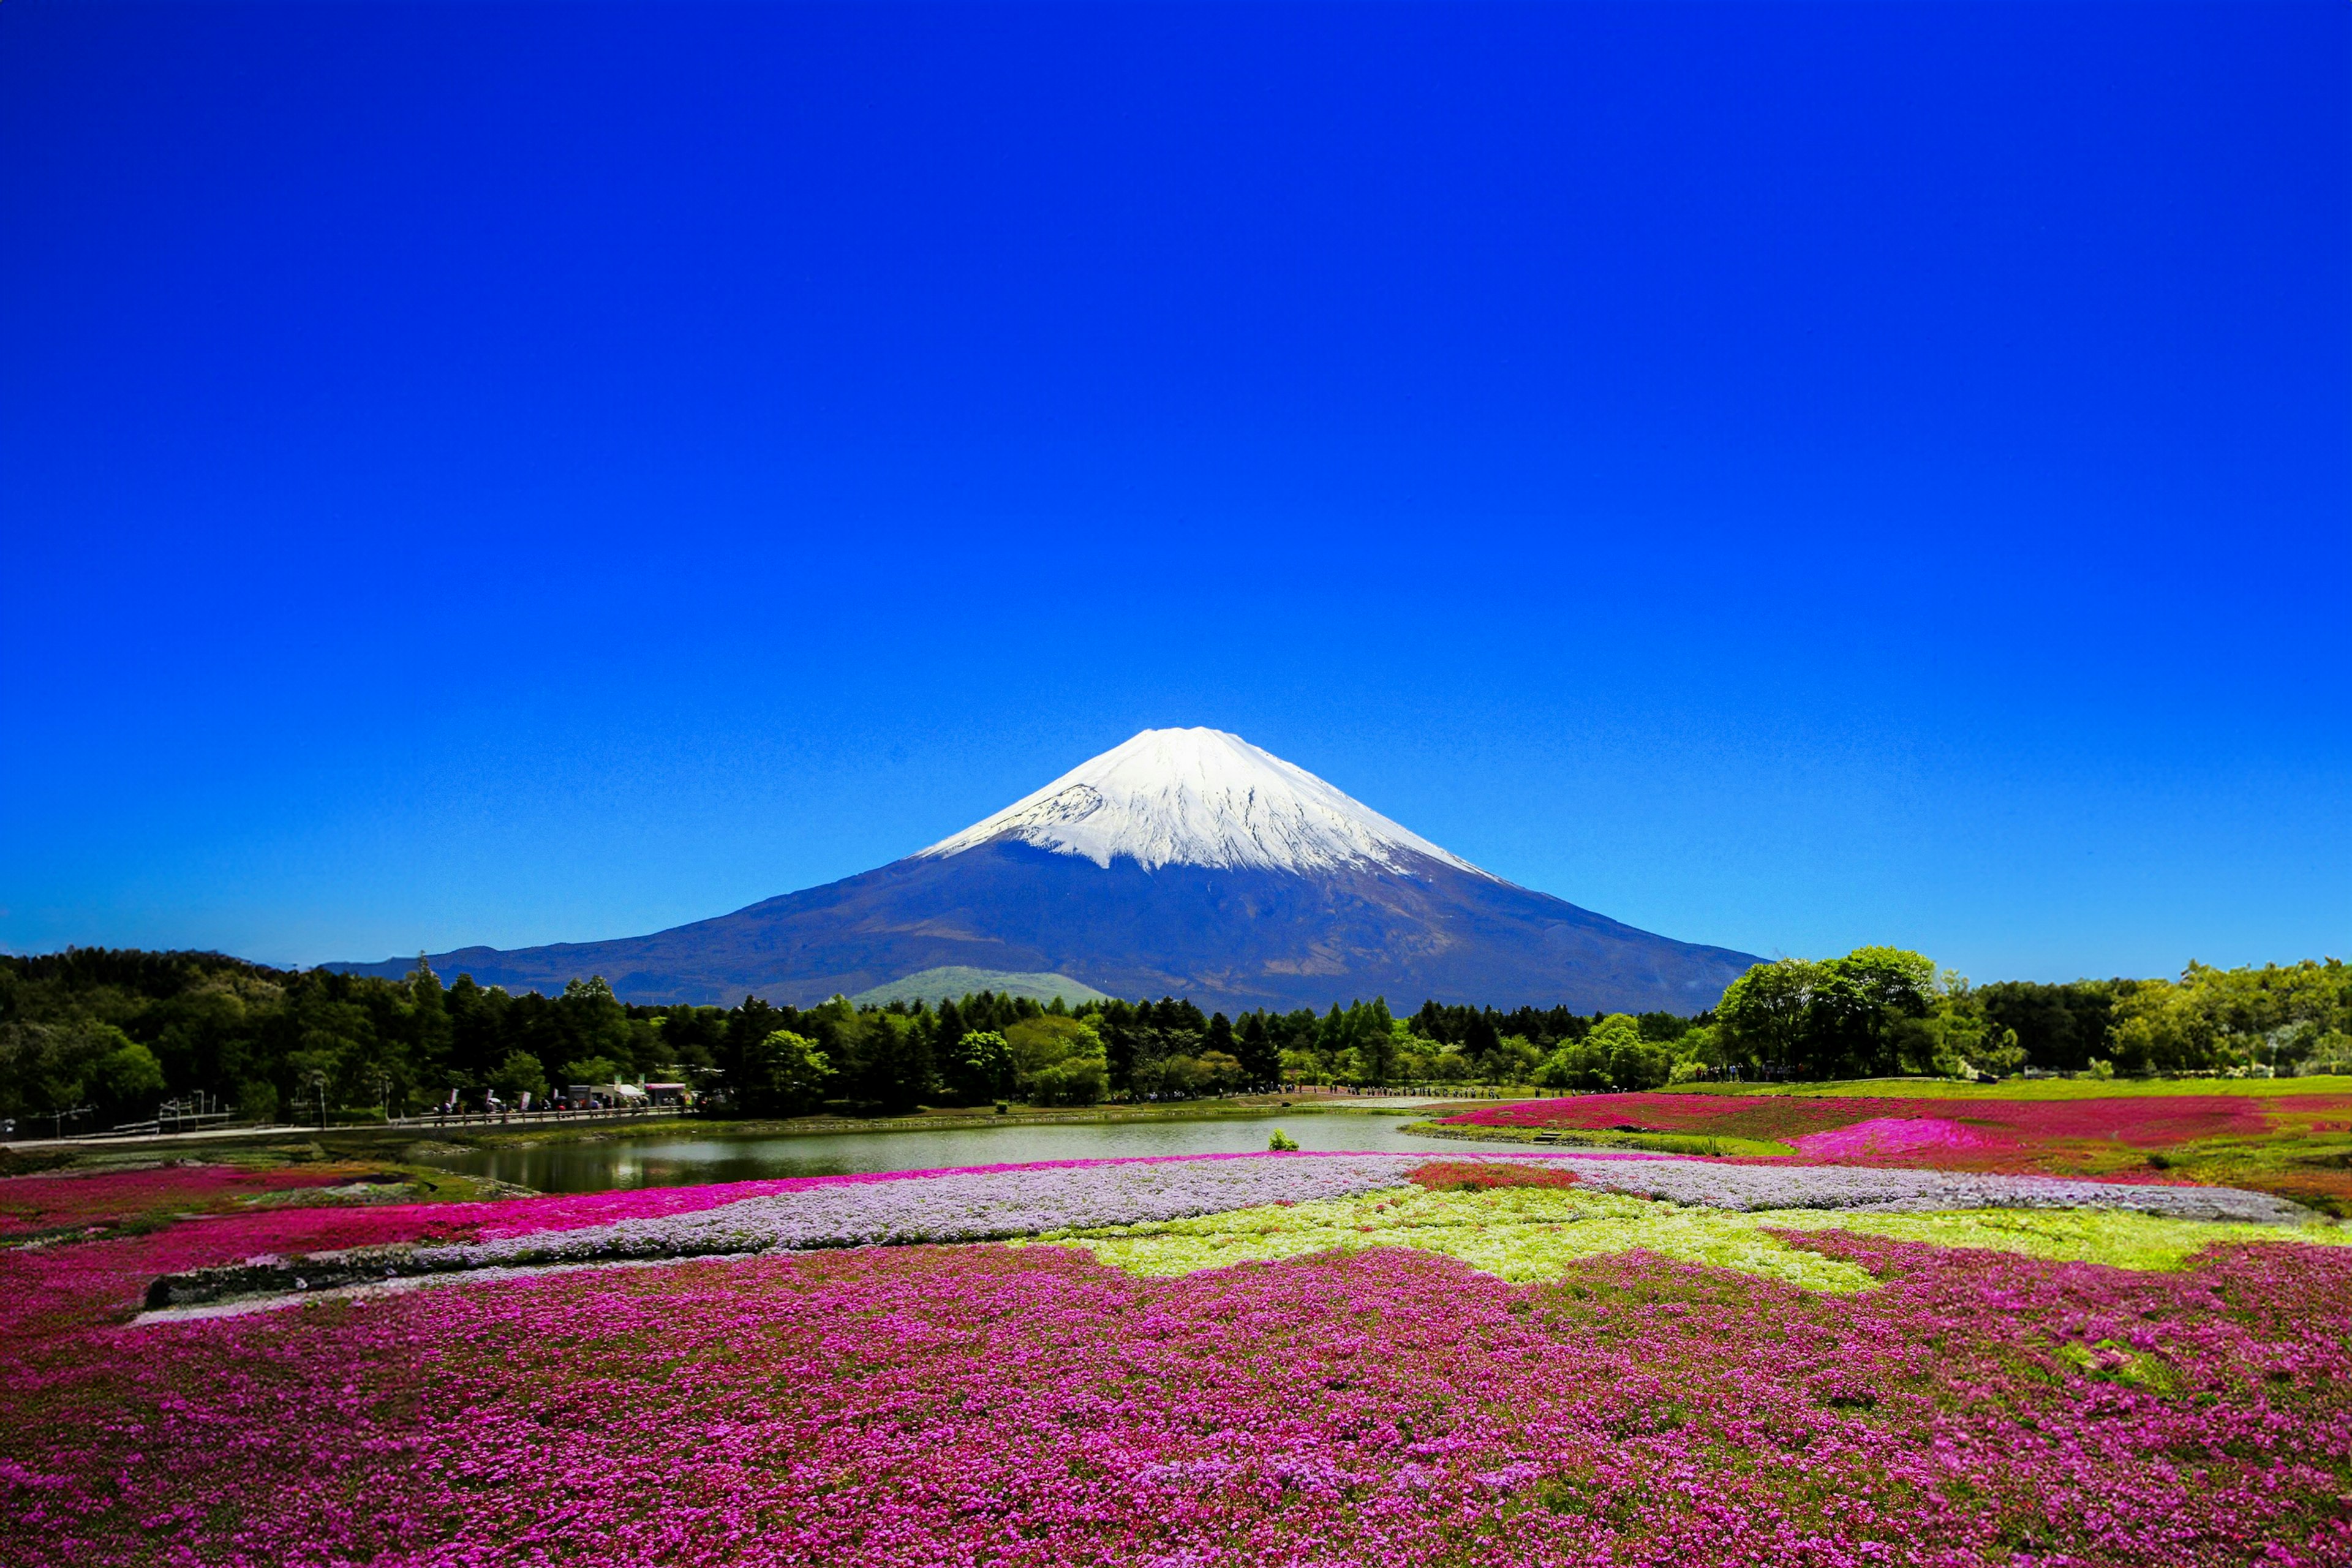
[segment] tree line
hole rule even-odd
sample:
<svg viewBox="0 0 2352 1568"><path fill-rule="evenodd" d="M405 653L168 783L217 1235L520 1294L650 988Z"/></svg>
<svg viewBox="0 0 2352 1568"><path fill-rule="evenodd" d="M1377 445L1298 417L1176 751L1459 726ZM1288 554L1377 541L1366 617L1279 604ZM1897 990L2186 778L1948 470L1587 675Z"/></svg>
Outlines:
<svg viewBox="0 0 2352 1568"><path fill-rule="evenodd" d="M89 1129L153 1116L161 1102L204 1097L254 1120L312 1114L357 1122L493 1091L511 1101L575 1085L677 1079L744 1114L864 1113L1006 1100L1066 1106L1118 1099L1181 1099L1298 1083L1363 1087L1493 1085L1609 1092L1712 1078L1818 1079L1904 1073L1978 1076L2030 1068L2091 1073L2312 1069L2352 1065L2352 974L2336 960L2226 971L2195 964L2179 979L1972 984L1912 952L1871 946L1835 959L1761 963L1733 982L1717 1008L1692 1016L1429 1003L1401 1018L1380 998L1324 1011L1208 1013L1182 999L1063 1005L984 993L948 1003L857 1006L840 997L806 1009L749 997L734 1007L624 1004L601 979L575 980L554 996L442 979L422 962L404 980L271 968L215 954L87 949L32 957L0 955L0 1115Z"/></svg>
<svg viewBox="0 0 2352 1568"><path fill-rule="evenodd" d="M0 956L0 1115L89 1127L153 1116L160 1102L205 1097L254 1120L302 1116L359 1122L495 1091L508 1103L575 1086L676 1079L747 1115L897 1111L922 1104L1092 1104L1109 1099L1183 1099L1300 1083L1376 1087L1402 1083L1521 1083L1558 1044L1580 1041L1604 1022L1560 1008L1511 1012L1429 1004L1410 1020L1396 1019L1380 999L1316 1011L1207 1013L1186 1000L1090 1002L1077 1008L985 993L955 1001L857 1006L839 997L805 1009L749 997L734 1007L624 1004L600 978L574 980L555 996L482 986L463 973L448 984L423 961L402 981L320 970L278 970L211 953L75 949L51 956ZM1640 1026L1656 1038L1675 1037L1689 1021L1652 1014Z"/></svg>
<svg viewBox="0 0 2352 1568"><path fill-rule="evenodd" d="M2225 969L2192 963L2178 980L2122 978L2053 984L2000 982L1979 986L1913 952L1867 946L1836 960L1786 959L1756 966L1731 984L1716 1011L1712 1046L1718 1059L1776 1077L1811 1079L1919 1074L1961 1077L1999 1076L2028 1068L2097 1076L2352 1070L2352 968L2335 959Z"/></svg>

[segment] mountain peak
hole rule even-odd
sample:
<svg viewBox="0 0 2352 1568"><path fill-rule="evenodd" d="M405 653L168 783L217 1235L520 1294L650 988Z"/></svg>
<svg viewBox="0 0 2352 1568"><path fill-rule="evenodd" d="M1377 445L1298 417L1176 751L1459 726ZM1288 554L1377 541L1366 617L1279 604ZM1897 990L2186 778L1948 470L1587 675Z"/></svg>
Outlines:
<svg viewBox="0 0 2352 1568"><path fill-rule="evenodd" d="M936 996L970 985L1068 995L1074 980L1115 996L1181 995L1218 1011L1325 1006L1381 994L1403 1007L1419 1000L1687 1014L1711 1005L1756 957L1659 937L1478 870L1303 771L1229 733L1196 729L1145 731L961 833L890 866L646 936L501 952L478 947L431 958L439 973L554 994L570 978L604 973L628 1001L728 1003L750 994L806 1005L830 995ZM352 969L398 978L415 962L405 956Z"/></svg>
<svg viewBox="0 0 2352 1568"><path fill-rule="evenodd" d="M1491 875L1386 818L1316 776L1228 732L1192 728L1144 731L1003 810L923 850L915 858L946 858L995 839L1011 838L1058 853L1086 858L1107 869L1117 858L1129 858L1148 870L1170 864L1308 873L1369 866L1404 871L1420 857L1483 877Z"/></svg>

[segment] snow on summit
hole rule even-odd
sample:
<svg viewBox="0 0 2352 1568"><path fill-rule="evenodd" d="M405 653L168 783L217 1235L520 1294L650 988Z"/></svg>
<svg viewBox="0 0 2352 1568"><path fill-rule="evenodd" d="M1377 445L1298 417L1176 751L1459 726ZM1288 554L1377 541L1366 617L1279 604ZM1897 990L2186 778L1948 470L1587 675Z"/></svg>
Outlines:
<svg viewBox="0 0 2352 1568"><path fill-rule="evenodd" d="M1118 857L1130 858L1149 870L1168 864L1308 872L1374 866L1393 871L1409 870L1411 857L1427 858L1483 877L1491 875L1384 817L1310 773L1226 731L1195 728L1147 731L1088 761L1025 798L920 852L917 858L950 857L997 838L1011 837L1054 852L1083 857L1107 868Z"/></svg>

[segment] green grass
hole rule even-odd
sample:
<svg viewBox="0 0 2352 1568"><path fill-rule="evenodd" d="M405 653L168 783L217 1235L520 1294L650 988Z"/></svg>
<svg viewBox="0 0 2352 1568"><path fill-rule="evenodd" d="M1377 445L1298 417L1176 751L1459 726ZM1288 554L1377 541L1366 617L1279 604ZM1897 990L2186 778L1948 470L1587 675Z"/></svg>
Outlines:
<svg viewBox="0 0 2352 1568"><path fill-rule="evenodd" d="M1876 1279L1855 1264L1789 1244L1780 1233L1839 1231L1895 1240L2146 1270L2179 1268L2210 1246L2232 1242L2296 1242L2331 1246L2352 1245L2352 1232L2323 1221L2294 1227L2177 1220L2124 1212L1988 1210L1920 1214L1790 1210L1746 1213L1676 1205L1613 1194L1527 1186L1453 1192L1406 1186L1333 1201L1273 1205L1185 1219L1053 1235L1010 1244L1081 1247L1101 1261L1139 1275L1171 1276L1213 1268L1391 1245L1446 1255L1513 1283L1556 1279L1579 1259L1639 1250L1677 1261L1721 1267L1822 1292L1848 1293L1874 1288Z"/></svg>
<svg viewBox="0 0 2352 1568"><path fill-rule="evenodd" d="M2180 1268L2206 1247L2227 1242L2294 1241L2325 1246L2352 1246L2352 1232L2321 1220L2293 1227L2250 1224L2179 1220L2122 1211L2087 1210L1979 1210L1939 1213L1881 1214L1832 1211L1784 1211L1768 1216L1773 1226L1791 1231L1832 1230L1951 1247L2001 1251L2053 1261L2085 1262L2145 1270L2168 1270Z"/></svg>

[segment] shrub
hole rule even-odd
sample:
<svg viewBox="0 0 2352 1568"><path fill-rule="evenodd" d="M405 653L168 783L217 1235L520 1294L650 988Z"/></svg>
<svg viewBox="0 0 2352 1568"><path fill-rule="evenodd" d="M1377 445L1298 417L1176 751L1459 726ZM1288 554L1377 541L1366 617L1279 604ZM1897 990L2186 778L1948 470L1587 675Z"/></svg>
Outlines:
<svg viewBox="0 0 2352 1568"><path fill-rule="evenodd" d="M1026 1081L1026 1097L1032 1103L1049 1106L1076 1106L1101 1103L1108 1092L1108 1073L1104 1062L1095 1058L1074 1058L1034 1072Z"/></svg>
<svg viewBox="0 0 2352 1568"><path fill-rule="evenodd" d="M1574 1185L1579 1178L1574 1171L1530 1163L1487 1161L1434 1161L1417 1169L1409 1177L1415 1184L1439 1191L1481 1191L1502 1187L1563 1187Z"/></svg>
<svg viewBox="0 0 2352 1568"><path fill-rule="evenodd" d="M1105 1048L1091 1021L1049 1015L1019 1021L1004 1030L1002 1037L1010 1055L1015 1089L1022 1099L1040 1105L1081 1105L1099 1103L1108 1092L1108 1073Z"/></svg>

